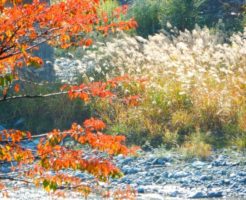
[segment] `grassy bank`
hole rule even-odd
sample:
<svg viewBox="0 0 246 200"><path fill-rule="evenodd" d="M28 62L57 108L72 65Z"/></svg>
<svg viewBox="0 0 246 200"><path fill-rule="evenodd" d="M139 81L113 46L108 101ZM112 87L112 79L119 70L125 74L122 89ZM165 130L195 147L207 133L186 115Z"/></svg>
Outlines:
<svg viewBox="0 0 246 200"><path fill-rule="evenodd" d="M98 116L108 124L107 132L111 134L123 134L127 136L129 144L148 145L155 146L164 145L168 148L178 147L189 156L197 155L203 157L209 154L213 147L237 146L242 149L246 147L246 41L246 32L234 34L226 44L222 36L205 28L197 28L192 31L179 32L178 36L165 35L160 33L145 39L138 36L132 36L121 34L103 43L95 43L91 49L86 50L79 48L74 51L75 57L81 60L83 64L89 61L90 69L87 75L95 80L103 80L120 75L127 74L137 78L141 77L145 80L144 84L135 83L122 86L122 92L128 95L140 95L139 106L128 106L121 100L115 100L109 104L107 101L97 101L86 106L78 101L70 101L66 96L1 103L0 108L0 118L2 124L8 124L21 118L25 120L24 128L36 132L43 132L55 128L65 129L74 121L80 122L90 115ZM51 88L28 86L24 92L49 92L59 89L59 85Z"/></svg>
<svg viewBox="0 0 246 200"><path fill-rule="evenodd" d="M170 37L162 34L158 34L145 39L138 37L121 36L111 42L99 45L97 54L87 52L86 56L93 58L97 71L103 76L108 77L126 73L136 77L145 77L148 81L143 89L136 85L125 89L127 93L139 92L141 96L141 104L137 107L127 107L118 101L108 106L102 103L95 105L95 108L111 126L110 131L125 133L131 142L142 145L148 141L153 145L157 146L164 143L168 147L176 146L186 148L201 148L210 149L206 144L218 147L230 145L235 145L243 149L246 144L246 129L245 125L246 115L246 48L245 32L234 34L230 39L229 43L224 43L220 36L213 33L208 29L195 28L192 32L186 31L181 33L176 37Z"/></svg>

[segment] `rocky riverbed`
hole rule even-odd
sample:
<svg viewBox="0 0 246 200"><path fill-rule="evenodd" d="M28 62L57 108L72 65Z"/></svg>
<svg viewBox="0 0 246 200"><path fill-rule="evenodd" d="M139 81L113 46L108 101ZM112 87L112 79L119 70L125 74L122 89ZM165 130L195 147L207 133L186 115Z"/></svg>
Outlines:
<svg viewBox="0 0 246 200"><path fill-rule="evenodd" d="M118 158L118 163L125 175L121 180L117 180L112 184L130 184L137 189L139 196L144 196L145 200L147 194L155 194L155 199L162 199L165 197L172 197L175 199L179 198L183 199L192 198L190 199L209 198L236 197L240 199L246 199L246 159L244 153L228 150L221 150L215 151L208 161L201 161L197 159L185 160L182 155L181 155L176 152L167 152L162 149L157 149L152 152L145 153L143 157L135 158L125 158L127 159Z"/></svg>
<svg viewBox="0 0 246 200"><path fill-rule="evenodd" d="M199 199L204 198L211 199L215 198L219 199L238 200L246 199L246 152L240 152L230 149L216 150L205 162L197 159L186 160L181 154L176 151L166 151L163 147L146 152L141 152L138 157L124 157L120 155L115 158L115 163L121 168L125 175L123 178L119 179L111 180L110 188L122 188L129 185L137 191L137 199L142 200L146 199L150 200L175 199ZM21 183L17 181L7 181L6 184L9 185L9 197L12 199L47 199L51 197L42 190L33 187L33 186ZM78 172L67 172L88 179L92 179L89 175ZM81 199L78 194L70 192L66 197L70 199ZM90 199L102 199L91 194ZM1 171L4 172L2 165Z"/></svg>

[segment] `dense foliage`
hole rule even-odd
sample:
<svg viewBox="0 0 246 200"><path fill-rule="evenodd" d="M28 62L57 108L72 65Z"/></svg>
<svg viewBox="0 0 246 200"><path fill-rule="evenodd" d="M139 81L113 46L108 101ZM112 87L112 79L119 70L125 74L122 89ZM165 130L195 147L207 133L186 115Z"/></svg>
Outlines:
<svg viewBox="0 0 246 200"><path fill-rule="evenodd" d="M108 106L102 103L94 104L98 111L110 125L109 129L123 133L127 133L128 138L134 143L143 145L147 140L153 145L165 144L169 147L174 146L189 146L194 149L200 148L205 142L216 146L235 145L244 149L246 143L245 130L245 84L246 76L245 65L246 61L245 50L246 43L245 32L234 34L230 39L230 44L224 42L220 35L211 33L209 29L196 28L192 31L180 32L179 36L173 38L169 35L157 34L147 40L138 36L134 37L123 35L105 44L98 44L98 51L96 55L92 50L86 52L79 50L76 54L80 53L93 61L97 77L109 77L126 73L136 76L146 77L147 82L144 87L138 84L128 85L125 92L129 94L137 92L141 94L140 105L136 108L127 108L120 102ZM81 60L86 63L86 58Z"/></svg>
<svg viewBox="0 0 246 200"><path fill-rule="evenodd" d="M73 189L87 196L92 188L76 177L66 175L64 170L77 170L90 173L100 181L105 181L122 175L120 171L111 161L112 156L118 154L126 155L136 151L125 146L125 136L132 144L157 146L164 144L167 148L177 147L189 157L198 156L205 159L211 153L212 147L235 145L243 150L246 146L246 81L246 50L245 9L244 1L190 0L134 0L130 1L102 0L67 0L66 2L56 1L50 7L38 1L28 4L17 1L6 2L2 1L0 5L0 107L1 111L0 115L1 123L9 124L13 119L15 127L26 128L39 132L48 131L44 134L33 136L27 131L8 129L0 132L0 162L13 165L13 170L20 172L21 167L32 166L33 169L19 175L37 186L41 185L48 191L60 189ZM71 57L79 61L78 67L91 68L86 72L86 79L81 78L80 84L64 85L58 93L61 84L30 83L25 80L20 80L19 69L25 66L41 67L43 60L32 53L44 42L54 46L64 55L63 49L70 48ZM129 30L137 26L132 17L139 23L136 33L144 37L115 34L119 30ZM24 147L21 142L41 137L35 150ZM18 117L25 118L25 127L18 126ZM64 145L66 140L74 141L74 146ZM127 15L127 6L119 7L120 3L131 6ZM225 42L223 33L231 35ZM108 123L107 127L100 119L102 118ZM6 190L4 185L0 183L0 189ZM101 39L106 35L110 36L107 40ZM62 129L49 130L57 126ZM75 121L69 129L70 121ZM93 39L97 39L101 41L96 43ZM199 28L196 24L207 28ZM83 108L83 113L77 110ZM70 100L74 100L69 107ZM131 78L124 75L130 74ZM50 171L55 172L51 176Z"/></svg>
<svg viewBox="0 0 246 200"><path fill-rule="evenodd" d="M175 27L180 31L184 31L185 29L192 30L195 26L197 24L202 27L204 26L221 30L230 34L236 31L242 31L245 23L245 1L241 0L235 1L228 0L224 1L214 0L210 1L210 0L156 0L157 1L149 0L133 0L130 4L130 10L129 15L134 17L138 23L137 33L142 36L146 37L150 34L157 33L161 29L170 30L169 24Z"/></svg>
<svg viewBox="0 0 246 200"><path fill-rule="evenodd" d="M2 94L1 102L24 98L30 98L31 95L26 94L22 96L11 96L12 92L18 93L21 89L19 85L14 83L18 78L18 68L27 65L35 66L39 67L42 63L42 59L33 55L33 51L41 44L46 42L52 45L64 48L81 45L89 46L93 43L88 33L95 32L99 32L105 35L110 31L127 30L135 27L135 20L123 21L119 20L120 16L126 13L128 7L117 7L109 13L103 12L100 8L101 4L99 0L69 0L65 2L55 3L50 6L37 0L29 4L18 1L10 1L12 2L1 1L0 8L0 87ZM132 149L128 149L124 144L125 140L125 136L114 136L106 135L101 132L107 126L99 119L91 118L84 121L81 125L74 123L69 130L61 131L57 129L45 134L34 136L40 139L36 149L31 149L23 145L23 141L29 140L33 139L30 132L11 129L0 131L0 160L1 164L11 164L13 173L15 170L20 177L24 178L25 182L33 183L37 186L41 185L48 191L54 191L58 189L72 189L87 196L92 188L80 178L68 175L64 170L77 170L94 175L96 179L102 181L121 176L121 172L111 161L111 156L118 154L125 155L135 151ZM126 77L120 77L103 82L98 82L69 86L64 86L59 94L67 94L71 100L78 99L87 102L94 98L111 99L116 97L116 87L123 82L130 80ZM68 138L82 145L79 149L68 147L63 145L63 140ZM7 190L4 185L0 182L0 191L2 191L4 196L7 196ZM5 179L14 180L9 174L3 174L0 179ZM89 152L81 148L84 146L91 148L92 153L88 154ZM97 155L102 152L109 156L100 157ZM46 94L43 97L47 97L54 94ZM35 97L42 97L41 94ZM110 22L108 19L110 14Z"/></svg>

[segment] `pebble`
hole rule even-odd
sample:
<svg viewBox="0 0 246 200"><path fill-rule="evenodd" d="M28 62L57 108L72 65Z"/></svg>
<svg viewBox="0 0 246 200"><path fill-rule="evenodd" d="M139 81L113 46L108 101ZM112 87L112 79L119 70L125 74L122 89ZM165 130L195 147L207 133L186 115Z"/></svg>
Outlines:
<svg viewBox="0 0 246 200"><path fill-rule="evenodd" d="M236 196L241 200L246 199L246 192L245 188L246 180L246 163L241 162L244 158L243 153L237 152L237 156L230 156L230 152L218 152L214 151L210 161L201 161L197 160L189 161L182 160L175 152L168 157L156 157L153 150L148 152L144 152L140 157L125 157L121 155L115 157L115 162L125 175L123 178L112 180L111 187L123 187L130 185L134 187L138 193L138 199L157 200L172 198L176 198L185 199L189 198L193 199L206 198L216 198ZM23 189L22 192L14 192L9 195L15 199L27 199L28 194L33 199L38 199L42 200L47 199L47 195L40 189L33 188L29 189ZM71 175L82 178L86 180L91 180L92 177L78 171L74 172L70 171ZM9 167L1 164L0 173L5 173L9 172ZM35 145L39 141L34 141L35 144L25 143L26 147L33 149ZM228 165L224 163L236 163L240 161L240 165ZM166 163L171 163L171 165L166 165Z"/></svg>
<svg viewBox="0 0 246 200"><path fill-rule="evenodd" d="M180 178L189 176L189 173L181 171L180 172L176 172L176 173L172 175L172 178Z"/></svg>
<svg viewBox="0 0 246 200"><path fill-rule="evenodd" d="M220 191L211 191L213 192L208 192L207 196L210 198L216 198L224 196L222 195L224 194Z"/></svg>
<svg viewBox="0 0 246 200"><path fill-rule="evenodd" d="M202 168L207 164L201 161L194 161L192 164L193 167L197 169L200 169Z"/></svg>
<svg viewBox="0 0 246 200"><path fill-rule="evenodd" d="M200 179L202 181L212 180L213 179L211 175L202 175Z"/></svg>
<svg viewBox="0 0 246 200"><path fill-rule="evenodd" d="M199 191L197 192L193 192L195 193L190 194L189 198L193 199L197 199L209 197L203 192Z"/></svg>

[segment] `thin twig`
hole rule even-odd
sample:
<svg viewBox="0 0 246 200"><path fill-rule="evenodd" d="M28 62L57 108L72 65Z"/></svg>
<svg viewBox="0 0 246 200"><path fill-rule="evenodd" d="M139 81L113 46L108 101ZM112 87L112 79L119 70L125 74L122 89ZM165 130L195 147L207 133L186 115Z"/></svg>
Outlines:
<svg viewBox="0 0 246 200"><path fill-rule="evenodd" d="M28 95L26 95L13 96L7 97L7 96L5 97L0 99L0 102L5 101L16 100L16 99L31 98L29 99L36 98L43 98L55 96L61 95L68 94L69 91L60 91L62 92L57 92L45 94ZM88 88L83 88L85 89L76 90L72 90L72 92L87 92L89 95Z"/></svg>
<svg viewBox="0 0 246 200"><path fill-rule="evenodd" d="M31 98L29 99L36 98L42 98L54 96L63 95L68 93L68 91L64 91L60 92L46 94L32 95L24 95L14 96L3 98L0 99L0 102L5 101L16 100L16 99Z"/></svg>

